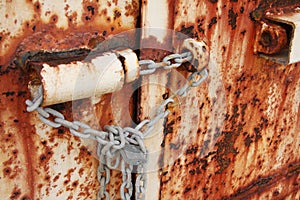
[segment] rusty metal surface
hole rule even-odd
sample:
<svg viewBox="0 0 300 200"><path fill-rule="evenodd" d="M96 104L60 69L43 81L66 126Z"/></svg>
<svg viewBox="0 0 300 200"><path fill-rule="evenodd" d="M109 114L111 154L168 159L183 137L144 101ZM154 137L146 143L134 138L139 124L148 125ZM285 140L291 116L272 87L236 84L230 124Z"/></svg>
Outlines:
<svg viewBox="0 0 300 200"><path fill-rule="evenodd" d="M253 54L254 27L248 13L258 6L253 2L246 3L242 1L219 1L215 3L207 1L201 1L192 5L187 1L178 1L176 7L178 13L189 11L189 16L193 9L196 17L183 17L179 13L175 18L175 30L185 30L189 28L189 33L202 32L208 39L211 49L210 79L206 85L192 95L186 102L187 107L180 109L182 124L186 121L190 123L190 126L179 125L171 126L171 122L179 116L178 114L166 124L173 128L173 133L168 135L168 144L178 140L182 132L190 132L189 137L181 137L182 149L185 153L178 161L164 170L161 182L162 193L160 198L167 199L172 195L177 199L202 199L206 198L217 199L237 199L282 198L299 190L299 102L300 98L299 89L299 69L298 65L281 66L257 57ZM218 121L215 114L223 116L222 123L216 127L210 126ZM220 88L213 87L218 81L222 82ZM171 188L175 183L179 189ZM182 177L175 180L171 177ZM198 124L196 130L193 124ZM224 99L220 99L224 94Z"/></svg>
<svg viewBox="0 0 300 200"><path fill-rule="evenodd" d="M299 2L293 5L291 4L288 6L282 7L275 4L271 8L265 7L260 7L250 13L253 20L256 20L256 37L254 45L254 52L265 58L269 59L275 62L286 65L296 63L300 61L298 54L299 32L298 28L299 24L299 15L300 6Z"/></svg>
<svg viewBox="0 0 300 200"><path fill-rule="evenodd" d="M276 22L281 23L286 26L288 27L287 30L289 37L287 50L283 49L287 52L285 58L287 60L284 64L288 63L289 64L295 63L300 61L299 54L296 52L299 52L299 45L300 39L299 35L300 33L299 29L300 19L300 6L293 11L285 13L278 13L277 15L271 12L267 13L267 17L271 20L274 20L276 24Z"/></svg>
<svg viewBox="0 0 300 200"><path fill-rule="evenodd" d="M24 101L31 96L26 86L29 80L28 75L14 64L13 60L15 57L19 58L29 51L43 51L52 52L83 48L91 48L109 37L122 31L135 28L139 11L139 2L135 0L131 1L84 1L79 2L69 1L0 1L0 107L1 111L0 118L0 130L0 199L95 199L100 185L97 180L97 173L98 161L95 157L95 150L96 144L73 137L66 129L52 129L41 123L35 114L27 114ZM109 106L111 102L110 95L104 95L96 105L87 100L78 101L73 103L60 104L54 107L63 112L68 119L80 119L95 127L99 127L117 122L121 124L127 122L120 119L122 114ZM117 184L118 178L114 178L109 190L115 200L119 194ZM123 96L116 94L114 98L117 106L122 110L122 105L128 112L128 106L121 103ZM120 178L121 174L116 172L112 175Z"/></svg>
<svg viewBox="0 0 300 200"><path fill-rule="evenodd" d="M88 1L84 0L80 3L76 2L62 1L24 1L19 2L17 1L1 1L0 7L1 19L0 39L1 48L0 55L1 65L8 64L12 58L27 50L56 50L76 48L91 45L106 36L117 33L123 30L127 30L135 27L136 17L139 12L139 4L136 0L124 2L122 1Z"/></svg>
<svg viewBox="0 0 300 200"><path fill-rule="evenodd" d="M275 0L272 4L266 0L248 2L244 1L201 0L197 1L179 0L177 1L142 1L142 26L148 26L174 29L194 38L206 37L211 50L211 60L208 66L210 77L205 84L193 89L186 97L180 99L180 105L174 108L164 127L156 127L155 135L146 142L147 147L155 152L148 175L146 195L148 199L300 199L299 175L300 89L300 64L283 66L253 55L253 46L255 35L253 16L260 17L259 13L274 5L293 5L300 2ZM12 61L14 57L22 56L28 51L40 50L55 51L93 47L111 35L135 27L140 4L136 1L84 1L79 4L66 1L12 1L0 1L0 132L0 199L95 199L99 187L96 170L99 162L94 157L95 144L75 138L64 129L53 130L42 124L35 115L26 113L24 102L30 95L27 89L28 78L21 69L15 67ZM139 108L135 111L138 99L133 98L136 85L127 85L118 93L103 95L95 105L87 100L59 105L55 107L64 113L68 119L80 119L94 127L110 124L130 126L132 116L136 111L141 120L151 115L151 110L180 85L188 73L180 69L178 71L164 72L143 78L139 99ZM159 61L172 50L172 42L167 31L158 34L143 32L141 58L150 58ZM121 181L121 173L113 170L111 183L108 187L111 197L118 200ZM149 47L161 48L155 51ZM162 11L156 16L157 9Z"/></svg>
<svg viewBox="0 0 300 200"><path fill-rule="evenodd" d="M254 45L254 52L258 52L266 54L274 54L278 53L287 46L287 35L286 30L282 27L278 25L273 25L269 24L266 22L262 22L259 31L257 31L255 44Z"/></svg>
<svg viewBox="0 0 300 200"><path fill-rule="evenodd" d="M173 28L173 11L174 1L161 0L163 1L143 1L141 9L142 17L141 22L143 27L145 27L142 32L140 47L140 59L150 59L159 62L168 54L172 53L172 31L168 30ZM156 73L150 76L143 76L142 78L139 97L139 106L137 114L140 121L144 119L153 117L154 111L162 102L162 95L166 93L167 88L166 87L168 80L168 71L164 70L158 70ZM161 149L161 144L163 140L163 128L162 126L163 120L159 120L161 121L155 125L150 137L145 138L145 145L149 153L148 158L149 160L145 168L147 181L146 184L146 190L145 199L159 199L160 193L160 170L159 156ZM162 12L157 12L158 10L162 10Z"/></svg>
<svg viewBox="0 0 300 200"><path fill-rule="evenodd" d="M163 167L153 174L148 184L153 189L153 184L157 185L147 199L299 199L300 191L299 161L300 141L299 137L300 127L300 71L299 64L295 64L286 66L277 64L259 57L253 54L253 46L256 32L253 19L249 14L259 7L264 9L282 4L287 5L296 5L299 1L274 1L272 5L269 1L206 1L202 0L196 1L179 0L174 3L174 20L171 24L174 22L174 29L193 37L199 38L206 36L211 49L211 60L208 66L210 77L205 84L196 89L191 90L187 97L181 99L181 105L175 108L164 126L164 130L159 132L164 134L164 139L160 146L156 143L161 139L154 140L152 145L163 150L159 160L155 165ZM145 115L153 105L160 101L170 92L165 88L178 88L185 72L179 71L168 75L163 73L159 76L159 82L167 85L161 89L157 86L156 91L153 95L154 86L143 86L141 93L141 116ZM163 51L147 52L147 57L159 57ZM158 77L152 76L143 83L158 82ZM159 175L160 183L157 183L155 175Z"/></svg>

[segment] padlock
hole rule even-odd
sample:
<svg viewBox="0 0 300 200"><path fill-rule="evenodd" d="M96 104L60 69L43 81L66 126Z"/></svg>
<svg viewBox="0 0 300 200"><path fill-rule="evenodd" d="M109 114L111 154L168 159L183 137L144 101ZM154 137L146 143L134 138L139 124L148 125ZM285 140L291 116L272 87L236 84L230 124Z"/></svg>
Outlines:
<svg viewBox="0 0 300 200"><path fill-rule="evenodd" d="M131 144L126 144L120 151L122 157L124 161L128 164L137 166L138 165L142 165L146 163L147 161L147 155L144 153L142 151L138 146Z"/></svg>

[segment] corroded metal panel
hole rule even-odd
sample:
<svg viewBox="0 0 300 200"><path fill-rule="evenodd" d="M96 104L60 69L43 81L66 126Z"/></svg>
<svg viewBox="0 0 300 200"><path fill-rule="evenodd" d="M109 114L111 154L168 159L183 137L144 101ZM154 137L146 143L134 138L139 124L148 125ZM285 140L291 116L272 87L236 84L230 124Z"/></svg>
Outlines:
<svg viewBox="0 0 300 200"><path fill-rule="evenodd" d="M283 66L261 58L253 54L253 47L255 35L255 24L248 14L260 5L269 5L263 2L230 1L189 1L181 0L176 2L174 29L196 38L206 37L211 48L211 58L209 68L209 79L201 87L194 89L182 101L181 107L175 109L165 125L164 153L161 155L164 161L161 174L160 199L272 199L293 198L299 195L299 167L300 95L300 81L299 77L300 71L298 64ZM178 84L177 76L172 76L169 81L170 87ZM177 160L171 164L166 163L170 156L176 156ZM179 152L184 152L181 156Z"/></svg>
<svg viewBox="0 0 300 200"><path fill-rule="evenodd" d="M0 107L1 111L0 118L0 199L95 199L99 188L99 183L97 179L97 173L98 161L95 157L96 144L92 141L79 139L71 135L66 128L53 129L41 123L35 113L26 113L25 100L31 97L27 87L29 76L14 64L14 57L19 59L29 51L33 54L40 51L55 52L83 48L89 49L106 39L122 31L135 28L139 12L139 2L135 0L131 1L44 1L37 1L13 0L11 1L0 1ZM111 106L111 95L105 95L99 98L96 104L92 104L90 100L82 100L72 103L59 104L54 107L60 111L69 119L79 119L96 128L100 128L107 124L115 124L115 121L121 125L128 123L124 120L120 120L122 113L122 106L128 111L128 106L120 103L125 96L114 94L114 103L120 110L113 110ZM113 178L109 187L113 198L117 198L119 192L120 172L112 172Z"/></svg>
<svg viewBox="0 0 300 200"><path fill-rule="evenodd" d="M136 17L139 12L139 4L137 0L129 1L88 1L84 0L80 2L66 1L19 1L0 1L0 8L1 17L0 28L0 41L1 47L0 51L1 65L8 64L13 57L24 51L32 50L52 50L77 48L90 45L102 39L102 36L106 36L110 34L115 34L124 30L135 28Z"/></svg>
<svg viewBox="0 0 300 200"><path fill-rule="evenodd" d="M211 48L211 60L208 67L210 77L204 84L191 90L186 96L178 99L178 104L171 108L171 113L163 127L158 123L151 138L147 138L145 142L152 156L148 166L146 199L299 199L299 171L300 93L299 64L283 66L253 55L253 47L255 35L255 20L259 20L265 8L275 5L289 5L279 0L273 1L249 1L201 0L197 1L179 0L177 1L142 1L142 26L162 28L143 30L141 46L141 58L159 61L179 46L176 41L167 29L173 29L193 38L206 40ZM27 114L24 102L30 96L27 89L28 77L12 61L15 56L19 58L28 51L40 50L53 51L94 47L109 36L135 27L139 10L139 3L135 1L83 1L79 3L72 3L68 1L13 1L0 1L0 110L0 186L1 199L95 199L99 186L97 179L97 171L98 162L95 158L95 143L75 138L64 128L54 130L41 123L35 114ZM119 92L102 96L94 102L83 100L54 106L69 119L80 119L94 127L102 127L107 124L116 124L122 126L131 126L133 113L137 112L140 120L151 117L156 107L168 96L182 85L188 74L183 68L178 70L162 71L142 79L139 99L139 109L135 110L137 99L132 98L136 85L127 85ZM111 181L108 189L112 199L118 199L122 174L118 171L113 171ZM299 3L291 0L290 4Z"/></svg>
<svg viewBox="0 0 300 200"><path fill-rule="evenodd" d="M164 1L143 1L141 10L142 16L141 21L143 26L140 47L140 59L150 59L159 62L167 55L171 53L173 49L172 44L172 35L174 2L172 1L162 0ZM161 104L163 100L162 96L166 93L167 88L166 87L168 80L168 74L171 70L159 70L158 72L149 76L143 76L142 78L139 97L139 102L138 117L140 121L151 118L155 115L156 108ZM146 184L145 199L159 199L160 191L160 169L161 167L159 162L161 151L162 153L161 144L163 141L163 125L164 120L159 120L159 123L155 124L151 134L145 138L145 145L149 153L148 158L149 159L145 168L146 174ZM161 13L156 11L161 10Z"/></svg>

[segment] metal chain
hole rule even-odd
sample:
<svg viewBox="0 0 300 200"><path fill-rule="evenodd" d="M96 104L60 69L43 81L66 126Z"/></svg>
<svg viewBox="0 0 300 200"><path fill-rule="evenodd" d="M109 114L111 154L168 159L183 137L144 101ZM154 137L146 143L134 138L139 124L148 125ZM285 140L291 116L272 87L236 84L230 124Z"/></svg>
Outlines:
<svg viewBox="0 0 300 200"><path fill-rule="evenodd" d="M110 198L108 191L107 193L106 187L110 180L110 170L107 166L100 162L98 167L97 174L98 180L100 184L100 189L97 196L97 199L103 199L105 196L107 200L111 199ZM104 174L106 175L103 175Z"/></svg>
<svg viewBox="0 0 300 200"><path fill-rule="evenodd" d="M144 165L141 165L137 166L137 174L135 184L135 196L136 200L143 200L145 196L146 180L146 176L144 170L145 170L145 166Z"/></svg>
<svg viewBox="0 0 300 200"><path fill-rule="evenodd" d="M140 122L135 128L127 127L123 128L119 126L105 126L103 131L97 130L82 122L78 121L69 121L65 119L63 114L51 108L42 108L41 105L43 101L43 90L40 86L38 94L32 101L26 100L27 112L37 111L42 122L52 127L57 128L62 126L68 128L73 135L85 139L91 139L97 141L97 155L100 161L98 169L98 180L100 183L100 189L98 195L98 199L106 198L110 200L106 187L110 180L110 170L120 167L122 172L122 184L120 190L121 198L127 200L131 198L133 189L132 178L133 167L137 165L137 173L135 183L135 195L136 199L141 200L145 198L146 176L144 171L144 167L147 161L147 150L144 144L144 138L150 134L157 123L168 116L170 112L166 107L169 104L175 102L175 97L185 95L192 87L196 87L202 83L208 76L207 68L199 72L195 72L189 76L185 85L174 93L175 94L164 100L158 108L155 116L151 119L146 119ZM152 74L157 69L161 67L165 69L169 69L179 67L182 63L192 59L191 52L186 52L182 54L172 54L164 58L162 62L156 63L151 60L144 60L138 61L142 69L145 64L147 68L140 71L141 75Z"/></svg>
<svg viewBox="0 0 300 200"><path fill-rule="evenodd" d="M169 69L176 68L180 66L185 62L190 61L192 58L192 53L190 52L185 52L181 54L171 54L163 58L162 62L155 62L152 60L140 60L139 63L140 67L141 65L140 75L146 75L153 74L158 68Z"/></svg>
<svg viewBox="0 0 300 200"><path fill-rule="evenodd" d="M131 196L132 196L133 190L132 177L131 179L133 169L133 165L127 164L123 160L121 164L122 179L122 183L120 189L120 193L121 199L130 200Z"/></svg>

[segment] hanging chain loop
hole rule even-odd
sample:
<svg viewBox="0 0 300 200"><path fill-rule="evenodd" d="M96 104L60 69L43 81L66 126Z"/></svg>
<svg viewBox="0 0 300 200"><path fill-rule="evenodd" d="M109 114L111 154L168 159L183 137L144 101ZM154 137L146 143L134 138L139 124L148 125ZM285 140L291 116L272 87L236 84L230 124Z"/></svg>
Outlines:
<svg viewBox="0 0 300 200"><path fill-rule="evenodd" d="M184 86L175 92L176 93L163 101L157 109L156 114L152 119L146 119L140 122L135 128L129 127L122 128L121 126L108 125L104 127L104 131L97 130L82 122L78 121L70 121L66 120L63 114L51 108L42 108L43 96L43 90L41 85L36 96L32 101L26 100L27 112L37 111L39 117L42 122L54 128L58 128L62 126L69 129L70 133L77 137L94 140L98 142L97 151L97 155L99 159L99 166L97 172L98 180L100 184L100 189L98 195L98 199L106 198L110 199L109 194L105 188L110 181L110 170L120 167L122 174L122 183L120 189L121 198L127 200L131 198L133 191L132 175L134 166L136 166L135 195L136 199L140 200L144 199L146 183L145 166L147 162L147 150L144 144L144 138L148 136L152 131L157 123L168 116L170 111L166 109L167 105L175 102L175 97L185 95L192 87L196 87L202 83L207 78L208 74L207 69L204 68L202 71L192 73L188 78ZM168 69L177 68L184 62L192 60L192 55L189 51L181 54L172 54L165 57L162 62L157 63L152 60L140 60L139 64L141 68L140 75L152 74L159 68Z"/></svg>

